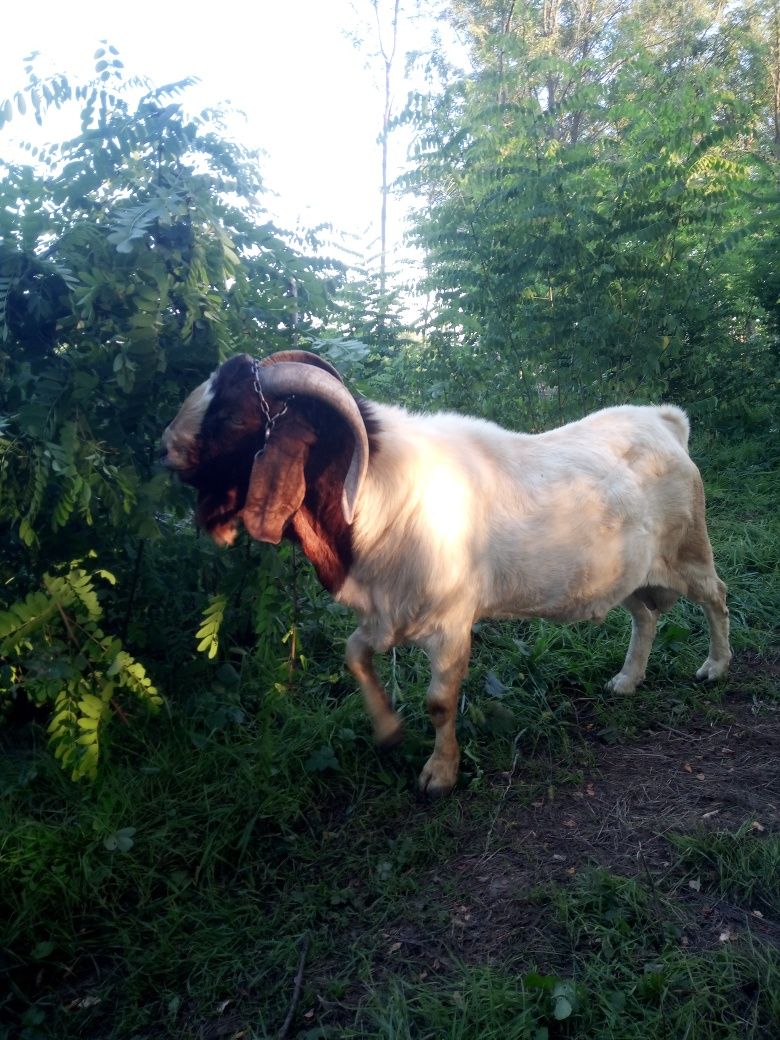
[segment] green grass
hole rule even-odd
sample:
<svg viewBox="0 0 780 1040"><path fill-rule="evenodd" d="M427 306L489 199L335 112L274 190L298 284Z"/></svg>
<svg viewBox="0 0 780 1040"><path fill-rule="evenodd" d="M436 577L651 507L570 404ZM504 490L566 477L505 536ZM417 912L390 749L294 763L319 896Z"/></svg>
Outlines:
<svg viewBox="0 0 780 1040"><path fill-rule="evenodd" d="M780 834L763 834L763 826L756 821L748 822L735 833L724 831L706 832L696 835L682 835L673 837L673 842L679 853L683 865L703 877L707 890L768 914L780 916Z"/></svg>
<svg viewBox="0 0 780 1040"><path fill-rule="evenodd" d="M511 966L456 966L445 983L427 984L394 980L361 1011L358 1028L334 1035L399 1040L403 1038L451 1038L455 1040L519 1040L564 1037L610 1037L632 1040L650 1038L683 1037L698 1040L768 1040L773 1036L780 1008L780 958L777 951L753 946L738 951L727 947L712 954L691 954L668 942L636 934L640 922L649 928L649 936L657 936L659 922L645 911L636 916L637 904L645 902L645 895L622 879L603 873L585 883L588 890L558 893L559 913L570 929L571 949L570 973L563 975L513 970ZM609 897L593 900L593 885L609 890Z"/></svg>
<svg viewBox="0 0 780 1040"><path fill-rule="evenodd" d="M577 788L594 761L594 747L634 741L660 725L682 727L694 717L720 717L734 688L765 714L778 710L777 677L760 662L776 661L779 606L777 476L761 452L715 446L698 455L710 482L711 527L719 569L729 586L736 658L734 683L702 688L691 679L706 653L705 623L698 608L682 603L664 620L642 694L621 699L604 692L603 682L620 667L629 621L615 611L603 626L490 623L479 625L459 723L464 768L456 796L434 805L418 801L414 784L432 741L423 703L427 672L422 654L405 649L381 665L407 723L404 747L388 758L376 752L359 698L341 662L351 617L327 601L307 578L297 579L297 623L305 666L290 678L284 661L289 617L267 629L258 654L236 645L227 655L229 669L191 656L177 679L172 657L163 663L172 703L158 718L113 720L100 777L92 786L72 784L53 762L39 721L8 729L0 758L0 1036L23 1040L122 1040L230 1036L251 1040L276 1036L290 1007L302 940L309 943L290 1037L523 1038L769 1040L780 1016L780 970L777 947L751 936L710 948L682 941L691 933L687 880L699 877L702 892L778 917L778 835L747 830L677 836L667 872L588 870L507 894L505 942L487 925L467 949L454 947L453 916L463 880L487 871L496 850L531 870L522 835L492 829L502 811ZM135 638L163 652L169 623L172 647L185 645L175 591L192 559L185 551L180 575L170 560L156 587L149 634L137 618ZM523 928L530 915L537 921L548 955L527 947ZM187 587L187 622L200 598ZM484 853L482 860L462 859L467 847Z"/></svg>

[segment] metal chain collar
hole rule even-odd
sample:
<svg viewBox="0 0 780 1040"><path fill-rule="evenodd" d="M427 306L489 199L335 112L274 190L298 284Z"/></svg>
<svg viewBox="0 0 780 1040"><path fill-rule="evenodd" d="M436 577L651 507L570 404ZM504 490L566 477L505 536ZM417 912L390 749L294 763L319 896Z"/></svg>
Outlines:
<svg viewBox="0 0 780 1040"><path fill-rule="evenodd" d="M265 422L263 442L255 454L255 459L262 455L266 449L269 438L277 421L287 413L289 401L293 399L294 395L284 400L282 407L277 413L272 414L267 400L263 392L260 377L260 363L253 359L253 385L258 398Z"/></svg>

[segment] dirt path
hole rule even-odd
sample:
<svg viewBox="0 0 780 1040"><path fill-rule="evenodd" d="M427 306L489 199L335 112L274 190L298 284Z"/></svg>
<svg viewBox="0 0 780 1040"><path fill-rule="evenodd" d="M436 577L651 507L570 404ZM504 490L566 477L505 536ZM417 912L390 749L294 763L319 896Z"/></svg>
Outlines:
<svg viewBox="0 0 780 1040"><path fill-rule="evenodd" d="M732 692L714 721L696 718L683 729L660 727L631 745L594 746L594 762L579 788L562 789L525 807L515 796L515 779L509 777L488 833L484 826L464 833L457 856L421 882L419 899L410 916L386 932L389 950L403 948L406 956L428 965L456 958L471 962L498 962L521 951L529 964L553 971L566 970L570 944L560 944L548 905L539 892L548 882L571 883L589 866L602 867L617 875L641 878L667 897L672 893L685 946L694 949L716 948L726 932L736 936L749 932L780 946L780 922L759 914L750 906L736 906L691 887L668 836L712 830L735 831L745 823L763 834L780 830L780 710L754 707L752 701Z"/></svg>

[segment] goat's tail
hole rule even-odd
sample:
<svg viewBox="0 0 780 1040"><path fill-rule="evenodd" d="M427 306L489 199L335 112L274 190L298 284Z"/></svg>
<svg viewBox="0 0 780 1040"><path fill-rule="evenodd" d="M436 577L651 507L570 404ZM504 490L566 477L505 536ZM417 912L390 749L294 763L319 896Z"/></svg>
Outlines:
<svg viewBox="0 0 780 1040"><path fill-rule="evenodd" d="M685 412L677 406L671 405L661 405L659 408L660 417L667 422L682 445L687 451L690 428L689 420Z"/></svg>

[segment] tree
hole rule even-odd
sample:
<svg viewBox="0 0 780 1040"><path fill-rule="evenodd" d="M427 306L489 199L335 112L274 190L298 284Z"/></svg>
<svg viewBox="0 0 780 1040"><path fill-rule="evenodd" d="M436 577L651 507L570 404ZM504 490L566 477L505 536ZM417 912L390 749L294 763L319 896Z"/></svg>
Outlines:
<svg viewBox="0 0 780 1040"><path fill-rule="evenodd" d="M5 533L1 550L4 578L0 615L1 699L23 698L55 704L53 739L73 776L95 774L102 723L117 709L121 686L153 702L160 701L140 663L125 649L145 547L173 535L178 496L155 466L159 436L186 392L235 350L269 351L283 347L330 311L330 289L340 269L306 255L264 215L257 159L226 139L220 111L189 116L178 99L186 93L187 81L158 89L125 76L115 50L108 46L97 51L94 81L75 86L61 76L41 82L30 64L27 85L14 98L18 115L30 108L41 122L52 106L78 105L81 131L68 143L34 151L36 166L10 165L0 186L0 514ZM11 101L0 107L5 121L15 116Z"/></svg>
<svg viewBox="0 0 780 1040"><path fill-rule="evenodd" d="M416 170L407 183L425 201L416 218L417 242L427 251L428 288L437 295L437 332L451 343L451 371L467 369L474 387L492 386L486 400L498 415L520 411L529 425L541 423L552 406L557 419L617 400L651 399L672 392L681 400L700 397L712 361L734 344L734 314L742 309L724 259L741 240L758 234L776 200L756 138L762 133L753 67L755 47L735 18L707 0L679 9L647 2L497 3L492 0L469 0L453 4L454 16L471 38L475 75L453 81L440 99L418 107L422 144Z"/></svg>
<svg viewBox="0 0 780 1040"><path fill-rule="evenodd" d="M376 22L378 46L384 69L382 126L380 135L381 151L381 200L380 223L380 260L379 283L380 293L383 298L387 292L387 205L389 192L388 173L388 153L393 107L392 73L398 46L399 14L400 0L393 0L387 36L383 29L379 0L371 0Z"/></svg>

